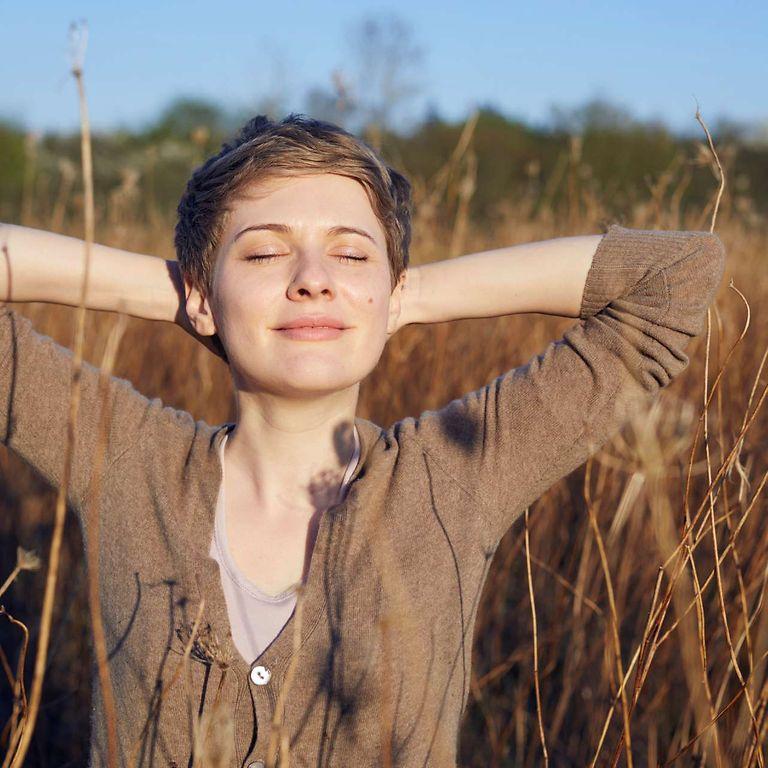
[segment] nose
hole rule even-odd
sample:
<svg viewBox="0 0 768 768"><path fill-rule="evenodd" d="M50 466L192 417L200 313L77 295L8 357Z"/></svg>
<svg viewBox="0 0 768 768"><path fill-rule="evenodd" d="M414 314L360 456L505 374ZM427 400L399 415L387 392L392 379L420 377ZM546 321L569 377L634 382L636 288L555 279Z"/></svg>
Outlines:
<svg viewBox="0 0 768 768"><path fill-rule="evenodd" d="M287 291L288 297L294 300L299 300L315 296L325 295L332 298L335 292L331 275L327 267L323 264L321 255L307 253L300 256L298 262Z"/></svg>

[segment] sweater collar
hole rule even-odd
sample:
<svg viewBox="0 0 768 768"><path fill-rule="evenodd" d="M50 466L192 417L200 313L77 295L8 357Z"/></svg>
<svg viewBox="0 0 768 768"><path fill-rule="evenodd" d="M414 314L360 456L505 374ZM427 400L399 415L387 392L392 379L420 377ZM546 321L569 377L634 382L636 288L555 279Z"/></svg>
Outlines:
<svg viewBox="0 0 768 768"><path fill-rule="evenodd" d="M234 669L241 681L246 678L254 664L264 665L274 673L283 671L292 654L298 606L276 638L256 659L249 662L240 655L231 639L231 629L218 564L208 553L214 528L216 503L222 480L222 468L220 458L220 446L225 436L234 429L234 423L226 423L212 428L203 448L202 465L199 477L199 489L203 506L200 514L190 517L189 541L192 555L192 576L197 585L200 598L205 599L202 626L209 624L218 641L224 656L230 659L230 668ZM384 432L378 425L364 418L354 417L360 441L360 457L350 479L344 499L324 512L321 517L305 583L299 594L301 604L301 637L299 650L317 625L326 609L327 590L322 582L323 574L322 560L325 556L335 520L342 518L358 497L356 486L358 479L362 482L375 446Z"/></svg>

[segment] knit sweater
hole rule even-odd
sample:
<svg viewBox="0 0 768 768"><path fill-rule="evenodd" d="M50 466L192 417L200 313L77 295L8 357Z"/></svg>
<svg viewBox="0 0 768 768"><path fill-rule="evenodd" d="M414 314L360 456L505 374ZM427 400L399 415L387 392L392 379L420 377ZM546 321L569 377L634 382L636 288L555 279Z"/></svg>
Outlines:
<svg viewBox="0 0 768 768"><path fill-rule="evenodd" d="M468 700L473 629L481 591L499 540L524 510L553 484L582 464L688 366L685 346L701 332L724 271L725 250L720 238L707 232L638 230L611 225L600 241L586 279L578 321L527 363L438 408L404 418L385 428L356 417L362 452L344 500L322 515L301 602L300 632L294 639L299 610L251 666L233 648L217 562L208 556L221 473L219 449L226 425L213 426L137 392L128 381L112 377L101 400L96 367L84 366L69 499L87 538L89 508L98 503L101 604L116 704L121 765L188 766L195 719L213 717L212 744L231 754L221 765L246 766L266 760L271 721L278 703L293 766L455 766L461 716ZM0 434L5 444L56 486L62 478L72 354L35 331L27 319L6 308L0 314ZM106 728L98 681L94 677L91 760L93 766L105 765ZM100 497L90 495L101 414L108 418ZM186 669L173 680L202 599L202 623ZM290 662L294 662L291 686L283 693Z"/></svg>

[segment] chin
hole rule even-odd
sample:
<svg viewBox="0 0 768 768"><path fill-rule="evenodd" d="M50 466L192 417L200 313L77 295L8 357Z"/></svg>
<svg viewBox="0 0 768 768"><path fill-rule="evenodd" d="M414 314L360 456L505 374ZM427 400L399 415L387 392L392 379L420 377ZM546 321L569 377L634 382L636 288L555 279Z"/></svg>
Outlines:
<svg viewBox="0 0 768 768"><path fill-rule="evenodd" d="M303 379L296 379L282 382L275 387L275 393L288 398L301 399L316 397L321 397L344 391L359 384L361 379L355 379L332 377L317 378L307 377Z"/></svg>
<svg viewBox="0 0 768 768"><path fill-rule="evenodd" d="M337 368L331 371L304 371L293 373L283 370L278 374L266 375L262 372L243 375L233 375L233 382L236 388L254 392L262 392L284 397L300 399L310 397L319 397L346 390L358 384L363 379L364 375L357 376L351 372L343 372Z"/></svg>
<svg viewBox="0 0 768 768"><path fill-rule="evenodd" d="M291 397L321 396L348 389L358 384L374 370L380 360L382 349L368 349L364 359L352 351L340 352L330 355L315 355L299 354L281 355L277 361L275 355L266 355L267 359L279 363L266 370L252 359L246 360L244 364L231 366L233 381L238 388L254 391L260 391ZM260 356L260 362L264 360L264 356ZM355 365L348 365L353 360Z"/></svg>

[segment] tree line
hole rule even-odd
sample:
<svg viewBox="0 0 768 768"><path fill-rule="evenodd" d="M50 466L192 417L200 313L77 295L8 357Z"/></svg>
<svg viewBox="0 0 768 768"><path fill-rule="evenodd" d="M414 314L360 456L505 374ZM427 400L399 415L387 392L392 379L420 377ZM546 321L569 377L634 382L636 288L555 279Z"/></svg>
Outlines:
<svg viewBox="0 0 768 768"><path fill-rule="evenodd" d="M640 121L608 103L596 99L569 111L556 109L551 124L538 127L506 115L489 105L479 108L471 141L475 183L469 212L474 221L491 225L495 217L524 197L534 209L549 205L553 211L587 195L599 197L605 209L618 214L636 202L677 192L685 205L701 208L711 194L713 169L710 156L704 150L706 134L678 135L659 123ZM171 103L159 116L141 129L100 132L93 136L96 194L100 220L171 221L189 173L226 140L249 115L228 111L209 101L182 97ZM82 206L78 133L29 134L22 125L0 120L0 155L4 172L0 175L0 220L36 223L57 230L76 220ZM405 133L373 120L355 130L381 151L387 160L417 184L433 181L457 145L466 121L450 121L433 111ZM756 213L768 209L768 143L748 138L739 127L722 120L710 128L728 179L731 202ZM312 116L345 123L335 103L316 94Z"/></svg>

